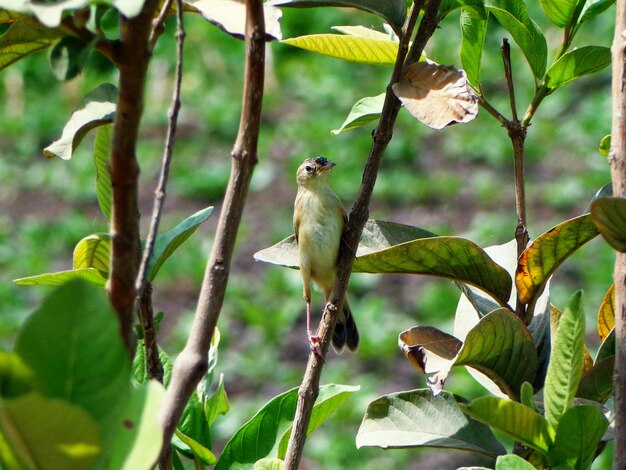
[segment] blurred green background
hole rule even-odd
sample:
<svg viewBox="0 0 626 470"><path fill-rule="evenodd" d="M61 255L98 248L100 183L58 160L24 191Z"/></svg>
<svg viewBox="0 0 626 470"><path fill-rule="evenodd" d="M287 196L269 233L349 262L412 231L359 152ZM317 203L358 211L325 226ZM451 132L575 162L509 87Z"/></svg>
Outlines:
<svg viewBox="0 0 626 470"><path fill-rule="evenodd" d="M232 407L230 414L217 420L217 453L231 434L271 397L298 385L306 364L308 350L301 282L298 272L255 263L252 254L291 234L296 168L305 156L324 155L337 163L332 183L349 211L357 191L370 144L373 125L334 136L329 131L340 126L355 100L383 92L392 68L348 63L274 43L268 46L266 88L259 157L238 240L226 301L219 324L222 335L218 372L223 372ZM19 277L70 268L73 246L86 234L107 230L95 198L95 169L91 152L93 135L85 139L71 161L43 159L42 149L60 136L64 124L84 95L103 81L117 82L115 70L100 56L93 52L81 77L59 84L50 72L45 53L39 53L0 72L0 242L0 349L11 348L18 328L49 288L16 286L10 281ZM188 15L181 116L162 230L167 230L198 209L214 204L217 212L165 265L154 283L155 310L166 313L158 339L167 353L176 357L188 334L229 171L230 153L238 127L243 67L243 45L197 16ZM466 236L484 247L511 240L516 225L511 147L504 129L482 110L475 121L437 131L427 129L402 110L380 171L369 216L414 225L445 235ZM367 404L382 394L425 386L423 380L397 350L397 333L415 325L433 325L450 333L459 292L452 283L423 277L353 275L349 297L363 340L357 354L330 355L321 382L361 385L361 390L308 440L302 469L454 468L479 462L473 455L417 450L356 449L354 439ZM533 238L565 219L581 214L596 191L610 180L608 161L597 152L599 140L610 131L610 70L567 85L543 102L526 139L529 232ZM174 25L168 22L167 32L159 41L150 68L140 147L142 233L146 234L166 127L175 60ZM596 239L566 263L552 281L551 302L562 309L575 289L585 289L589 348L598 347L594 315L611 281L614 255L601 239ZM281 21L284 37L330 32L333 25L382 26L380 19L365 12L336 9L285 10ZM491 23L483 63L484 88L489 100L504 114L510 116L499 49L504 30ZM425 50L430 59L459 67L459 11L448 16ZM613 34L613 8L583 26L575 45L609 45ZM519 108L523 112L532 96L532 79L523 55L513 46L513 60ZM463 370L454 370L446 388L470 399L484 393ZM552 55L558 46L561 32L550 25L532 1L531 14L545 32ZM320 294L313 297L318 313L323 305ZM608 455L594 468L609 468Z"/></svg>

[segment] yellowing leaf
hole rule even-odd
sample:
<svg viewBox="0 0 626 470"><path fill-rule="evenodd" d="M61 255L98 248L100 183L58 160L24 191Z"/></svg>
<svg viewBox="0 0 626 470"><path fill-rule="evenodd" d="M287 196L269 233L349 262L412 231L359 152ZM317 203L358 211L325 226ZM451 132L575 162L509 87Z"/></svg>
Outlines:
<svg viewBox="0 0 626 470"><path fill-rule="evenodd" d="M515 282L520 301L526 304L533 302L542 292L548 279L563 262L580 247L598 235L598 231L589 214L581 216L565 221L549 230L537 238L524 252L519 259Z"/></svg>
<svg viewBox="0 0 626 470"><path fill-rule="evenodd" d="M606 293L598 311L597 322L598 333L601 341L605 340L615 325L615 286L612 284Z"/></svg>
<svg viewBox="0 0 626 470"><path fill-rule="evenodd" d="M282 42L299 48L336 58L360 63L385 65L386 64L394 64L398 50L398 43L392 40L373 39L355 36L351 36L334 34L319 34L296 37L283 40Z"/></svg>
<svg viewBox="0 0 626 470"><path fill-rule="evenodd" d="M464 123L469 122L475 118L478 112L477 96L471 91L464 71L456 69L454 67L424 62L417 62L405 68L400 81L393 85L393 90L409 112L422 123L434 129L440 129L452 123Z"/></svg>

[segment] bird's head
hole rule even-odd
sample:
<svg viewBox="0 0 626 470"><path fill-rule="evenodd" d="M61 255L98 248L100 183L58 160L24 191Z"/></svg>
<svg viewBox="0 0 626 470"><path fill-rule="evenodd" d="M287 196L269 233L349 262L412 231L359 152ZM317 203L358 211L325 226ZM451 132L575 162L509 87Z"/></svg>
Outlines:
<svg viewBox="0 0 626 470"><path fill-rule="evenodd" d="M306 158L298 169L297 172L297 182L299 186L310 188L317 186L321 183L323 184L328 182L330 171L335 165L335 163L331 162L324 157Z"/></svg>

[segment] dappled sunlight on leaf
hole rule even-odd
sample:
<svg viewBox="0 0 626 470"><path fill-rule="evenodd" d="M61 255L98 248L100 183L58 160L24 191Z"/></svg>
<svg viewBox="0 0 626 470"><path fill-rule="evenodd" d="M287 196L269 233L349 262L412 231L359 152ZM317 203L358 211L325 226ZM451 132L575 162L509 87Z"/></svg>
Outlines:
<svg viewBox="0 0 626 470"><path fill-rule="evenodd" d="M504 448L495 438L488 427L466 416L459 408L459 403L465 403L463 399L445 391L435 397L430 390L421 389L412 391L396 393L381 397L370 403L357 434L356 443L357 447L374 446L383 448L436 447L474 451L493 457L505 453Z"/></svg>

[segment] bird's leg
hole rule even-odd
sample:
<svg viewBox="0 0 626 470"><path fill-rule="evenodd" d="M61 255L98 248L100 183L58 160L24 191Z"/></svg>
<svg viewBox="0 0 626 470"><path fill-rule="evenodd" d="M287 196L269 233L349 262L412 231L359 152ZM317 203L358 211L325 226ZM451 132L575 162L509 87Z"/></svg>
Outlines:
<svg viewBox="0 0 626 470"><path fill-rule="evenodd" d="M313 351L318 357L323 359L320 348L320 343L321 339L318 335L313 335L311 327L311 301L309 296L306 300L307 327L308 337L311 351Z"/></svg>

